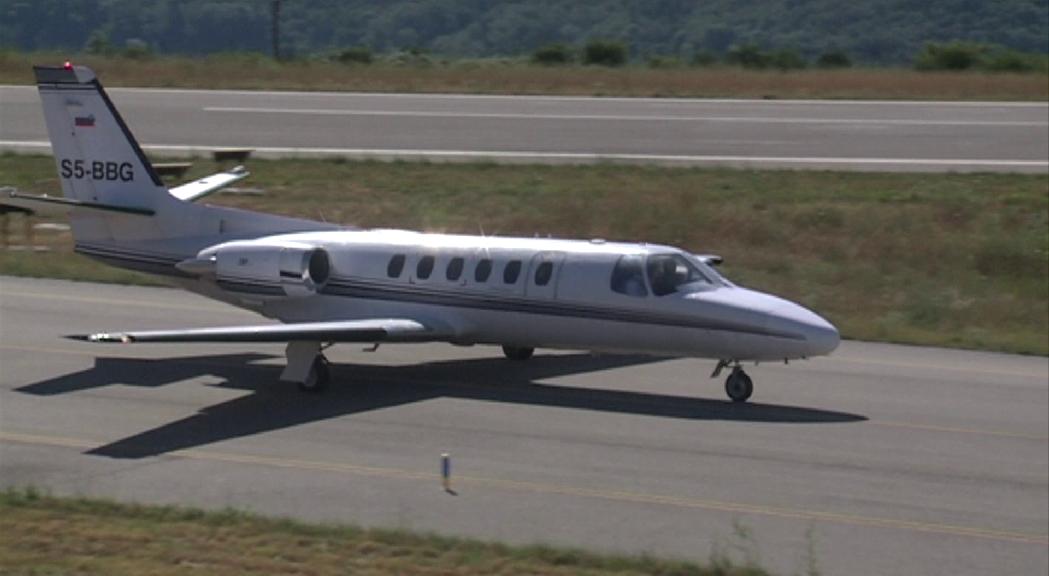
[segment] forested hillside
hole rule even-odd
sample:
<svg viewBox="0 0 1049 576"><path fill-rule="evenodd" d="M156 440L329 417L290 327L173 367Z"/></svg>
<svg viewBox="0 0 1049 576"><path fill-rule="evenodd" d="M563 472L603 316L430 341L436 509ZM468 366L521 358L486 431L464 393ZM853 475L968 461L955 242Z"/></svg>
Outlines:
<svg viewBox="0 0 1049 576"><path fill-rule="evenodd" d="M768 49L795 49L808 58L830 50L842 50L861 64L907 64L925 42L963 41L996 44L1026 52L1049 53L1049 6L1045 0L868 0L850 3L830 0L572 0L282 0L281 5L281 41L285 54L305 55L353 46L367 46L380 53L412 48L450 56L522 55L551 42L579 44L595 37L626 42L635 58L669 55L690 58L699 53L722 55L733 45L752 44ZM271 0L0 0L0 46L24 50L83 49L91 37L123 48L129 40L157 52L195 54L223 51L270 51Z"/></svg>

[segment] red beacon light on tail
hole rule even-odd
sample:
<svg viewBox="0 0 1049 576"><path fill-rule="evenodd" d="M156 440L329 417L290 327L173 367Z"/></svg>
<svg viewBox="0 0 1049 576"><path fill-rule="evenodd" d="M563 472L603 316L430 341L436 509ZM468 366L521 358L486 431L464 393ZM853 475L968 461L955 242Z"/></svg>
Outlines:
<svg viewBox="0 0 1049 576"><path fill-rule="evenodd" d="M67 70L72 70L73 68L73 66L70 61L65 61L63 67Z"/></svg>

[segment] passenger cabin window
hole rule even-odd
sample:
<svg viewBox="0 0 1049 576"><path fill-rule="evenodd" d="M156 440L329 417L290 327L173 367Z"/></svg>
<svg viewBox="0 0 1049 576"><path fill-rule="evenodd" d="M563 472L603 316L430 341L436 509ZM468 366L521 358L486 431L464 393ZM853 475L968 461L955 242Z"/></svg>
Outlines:
<svg viewBox="0 0 1049 576"><path fill-rule="evenodd" d="M517 260L512 260L506 264L503 274L504 283L509 284L515 284L521 272L521 261Z"/></svg>
<svg viewBox="0 0 1049 576"><path fill-rule="evenodd" d="M546 286L551 280L553 272L553 262L543 262L537 267L534 278L535 284L538 286Z"/></svg>
<svg viewBox="0 0 1049 576"><path fill-rule="evenodd" d="M393 256L388 264L387 271L388 278L398 278L401 274L403 270L406 258L405 254L397 254Z"/></svg>
<svg viewBox="0 0 1049 576"><path fill-rule="evenodd" d="M645 285L643 261L641 255L624 255L617 262L611 277L611 289L615 292L635 297L645 297L649 294Z"/></svg>
<svg viewBox="0 0 1049 576"><path fill-rule="evenodd" d="M446 270L446 278L450 281L456 281L461 277L464 266L464 259L461 257L455 257L450 261Z"/></svg>
<svg viewBox="0 0 1049 576"><path fill-rule="evenodd" d="M487 281L492 271L492 260L488 259L481 259L478 263L475 269L474 280L479 283L483 283Z"/></svg>
<svg viewBox="0 0 1049 576"><path fill-rule="evenodd" d="M416 274L417 278L425 280L429 278L434 268L435 258L433 255L422 256L417 265Z"/></svg>
<svg viewBox="0 0 1049 576"><path fill-rule="evenodd" d="M712 284L711 280L702 274L697 267L680 254L656 254L648 256L646 265L652 292L657 296L664 296L675 292L686 291L689 286L706 285Z"/></svg>

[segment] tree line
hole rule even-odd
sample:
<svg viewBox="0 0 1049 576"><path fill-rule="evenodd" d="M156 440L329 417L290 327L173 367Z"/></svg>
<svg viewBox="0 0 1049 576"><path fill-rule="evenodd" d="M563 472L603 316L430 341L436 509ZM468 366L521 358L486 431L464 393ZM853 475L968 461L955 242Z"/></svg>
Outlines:
<svg viewBox="0 0 1049 576"><path fill-rule="evenodd" d="M575 61L585 61L589 43L602 40L625 47L627 61L700 64L712 60L750 67L790 67L802 61L816 66L825 55L846 55L849 63L868 65L909 65L928 45L951 46L951 53L969 52L971 67L1016 65L1018 53L1049 54L1049 9L1043 0L873 0L845 3L834 0L709 0L699 3L689 0L507 0L499 2L473 0L281 0L280 41L283 57L300 57L344 51L349 47L365 47L372 54L404 52L427 53L450 57L489 57L529 55L539 47L566 46ZM127 50L191 55L233 51L271 53L272 0L0 0L0 47L24 50ZM948 58L929 52L927 61Z"/></svg>

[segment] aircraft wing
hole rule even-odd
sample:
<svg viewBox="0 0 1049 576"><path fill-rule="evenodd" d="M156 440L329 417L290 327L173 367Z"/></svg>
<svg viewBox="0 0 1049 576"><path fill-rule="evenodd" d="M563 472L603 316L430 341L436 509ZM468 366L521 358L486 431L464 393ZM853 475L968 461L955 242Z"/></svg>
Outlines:
<svg viewBox="0 0 1049 576"><path fill-rule="evenodd" d="M95 342L118 343L149 342L273 342L308 341L358 343L399 342L417 342L447 340L453 335L448 331L433 329L413 319L376 319L237 326L166 330L136 331L72 335L67 338Z"/></svg>
<svg viewBox="0 0 1049 576"><path fill-rule="evenodd" d="M218 173L169 189L170 194L183 201L192 202L242 179L250 174L240 165L228 171Z"/></svg>

